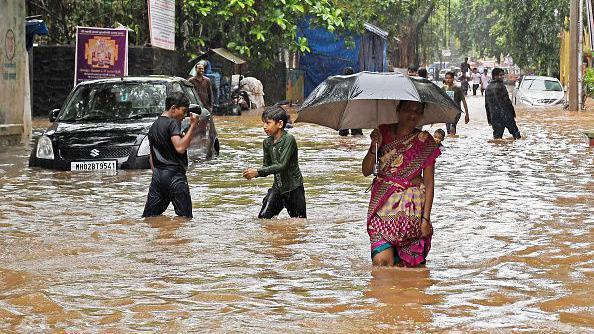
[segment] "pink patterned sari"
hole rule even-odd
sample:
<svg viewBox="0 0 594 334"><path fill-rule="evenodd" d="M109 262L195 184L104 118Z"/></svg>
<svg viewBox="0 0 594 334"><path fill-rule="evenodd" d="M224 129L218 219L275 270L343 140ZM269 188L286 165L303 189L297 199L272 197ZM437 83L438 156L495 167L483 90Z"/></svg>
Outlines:
<svg viewBox="0 0 594 334"><path fill-rule="evenodd" d="M382 251L393 247L395 251L395 263L409 267L414 267L424 262L431 246L431 236L421 239L421 220L425 198L425 188L420 177L423 169L435 163L436 159L441 153L432 136L427 131L416 131L409 135L401 138L393 138L389 125L381 125L379 129L383 139L382 145L379 149L380 169L379 173L373 181L367 219L367 227L370 238L372 257Z"/></svg>

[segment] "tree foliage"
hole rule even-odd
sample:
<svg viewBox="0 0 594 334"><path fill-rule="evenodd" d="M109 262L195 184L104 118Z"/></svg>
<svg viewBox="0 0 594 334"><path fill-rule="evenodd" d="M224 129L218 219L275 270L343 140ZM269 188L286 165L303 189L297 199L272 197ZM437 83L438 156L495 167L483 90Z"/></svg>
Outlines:
<svg viewBox="0 0 594 334"><path fill-rule="evenodd" d="M447 48L446 33L450 30L459 42L461 51L476 56L497 56L510 54L519 65L541 70L558 68L559 44L557 35L568 12L569 0L308 0L176 0L176 46L194 54L216 47L225 47L252 60L264 63L273 61L283 49L304 52L310 51L305 38L297 39L297 23L308 17L313 24L345 36L363 31L363 23L369 22L389 32L389 51L391 63L402 67L412 63L423 63L438 60L441 48ZM66 43L73 41L76 26L113 27L119 23L134 30L132 41L138 45L149 42L147 6L144 0L27 0L29 15L43 15L50 30L49 42ZM448 22L447 4L451 4L451 18Z"/></svg>
<svg viewBox="0 0 594 334"><path fill-rule="evenodd" d="M193 26L192 43L200 48L205 47L225 47L242 55L254 57L260 59L274 59L281 49L287 48L304 52L309 51L307 41L302 38L297 40L297 23L305 17L309 17L313 23L325 27L331 31L339 30L344 28L343 13L340 8L336 8L331 0L283 0L271 1L237 0L222 1L212 0L186 0L185 5L186 18L190 20Z"/></svg>
<svg viewBox="0 0 594 334"><path fill-rule="evenodd" d="M461 42L461 47L466 51L479 55L511 55L516 63L522 67L530 67L542 73L551 72L558 72L559 60L559 40L558 35L563 27L564 18L568 15L569 5L569 0L539 0L523 1L501 0L474 0L470 1L455 1L455 7L454 32Z"/></svg>
<svg viewBox="0 0 594 334"><path fill-rule="evenodd" d="M27 0L27 7L28 15L42 15L48 26L49 32L48 39L50 43L65 44L72 43L75 38L76 26L114 27L119 23L133 30L135 34L133 41L138 44L142 44L148 41L148 18L146 1L138 0L106 0L96 1L86 0L82 1L72 0Z"/></svg>

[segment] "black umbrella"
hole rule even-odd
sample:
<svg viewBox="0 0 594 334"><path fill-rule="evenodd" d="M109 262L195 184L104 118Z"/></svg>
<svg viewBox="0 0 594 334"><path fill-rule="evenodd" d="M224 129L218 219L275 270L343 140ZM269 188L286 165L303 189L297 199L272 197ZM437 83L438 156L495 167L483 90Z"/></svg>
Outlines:
<svg viewBox="0 0 594 334"><path fill-rule="evenodd" d="M396 110L398 103L403 100L423 102L427 103L423 116L418 125L441 123L453 123L459 116L462 111L446 93L440 88L427 79L406 76L399 73L360 72L352 75L342 75L329 77L317 87L307 98L298 112L297 122L304 122L318 124L335 129L364 128L373 129L382 124L398 123L398 114Z"/></svg>

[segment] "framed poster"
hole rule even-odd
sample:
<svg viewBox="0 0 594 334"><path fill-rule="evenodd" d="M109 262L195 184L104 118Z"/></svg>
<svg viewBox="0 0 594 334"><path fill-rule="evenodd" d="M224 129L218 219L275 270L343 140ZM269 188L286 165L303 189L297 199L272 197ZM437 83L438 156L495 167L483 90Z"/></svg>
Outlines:
<svg viewBox="0 0 594 334"><path fill-rule="evenodd" d="M105 78L116 77L122 77L128 75L128 31L125 29L119 29L88 27L77 27L76 42L75 69L75 85L83 81Z"/></svg>

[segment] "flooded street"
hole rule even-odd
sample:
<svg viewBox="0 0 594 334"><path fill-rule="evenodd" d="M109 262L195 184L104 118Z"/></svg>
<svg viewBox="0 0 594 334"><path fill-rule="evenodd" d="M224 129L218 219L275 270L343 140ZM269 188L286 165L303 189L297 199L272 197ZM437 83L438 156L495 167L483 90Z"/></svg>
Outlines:
<svg viewBox="0 0 594 334"><path fill-rule="evenodd" d="M175 219L171 206L163 217L140 219L152 173L148 171L118 171L116 175L62 172L27 168L30 147L20 145L0 154L0 332L168 332L317 333L325 331L352 333L409 331L484 332L530 330L548 332L588 332L594 329L594 246L594 150L588 147L582 130L594 129L594 112L570 113L555 109L518 110L518 125L525 139L493 141L481 97L470 97L471 124L458 126L459 137L445 139L446 150L437 163L435 196L432 217L435 233L426 269L372 269L365 220L371 178L362 177L359 167L369 145L369 129L363 137L339 137L335 131L317 126L298 123L291 131L297 139L306 192L308 220L292 220L284 210L280 219L257 220L261 201L272 181L272 177L247 181L241 177L241 169L261 164L263 132L258 114L215 118L221 144L221 155L213 160L191 166L188 176L194 208L193 220ZM38 135L46 124L39 120L35 131Z"/></svg>

